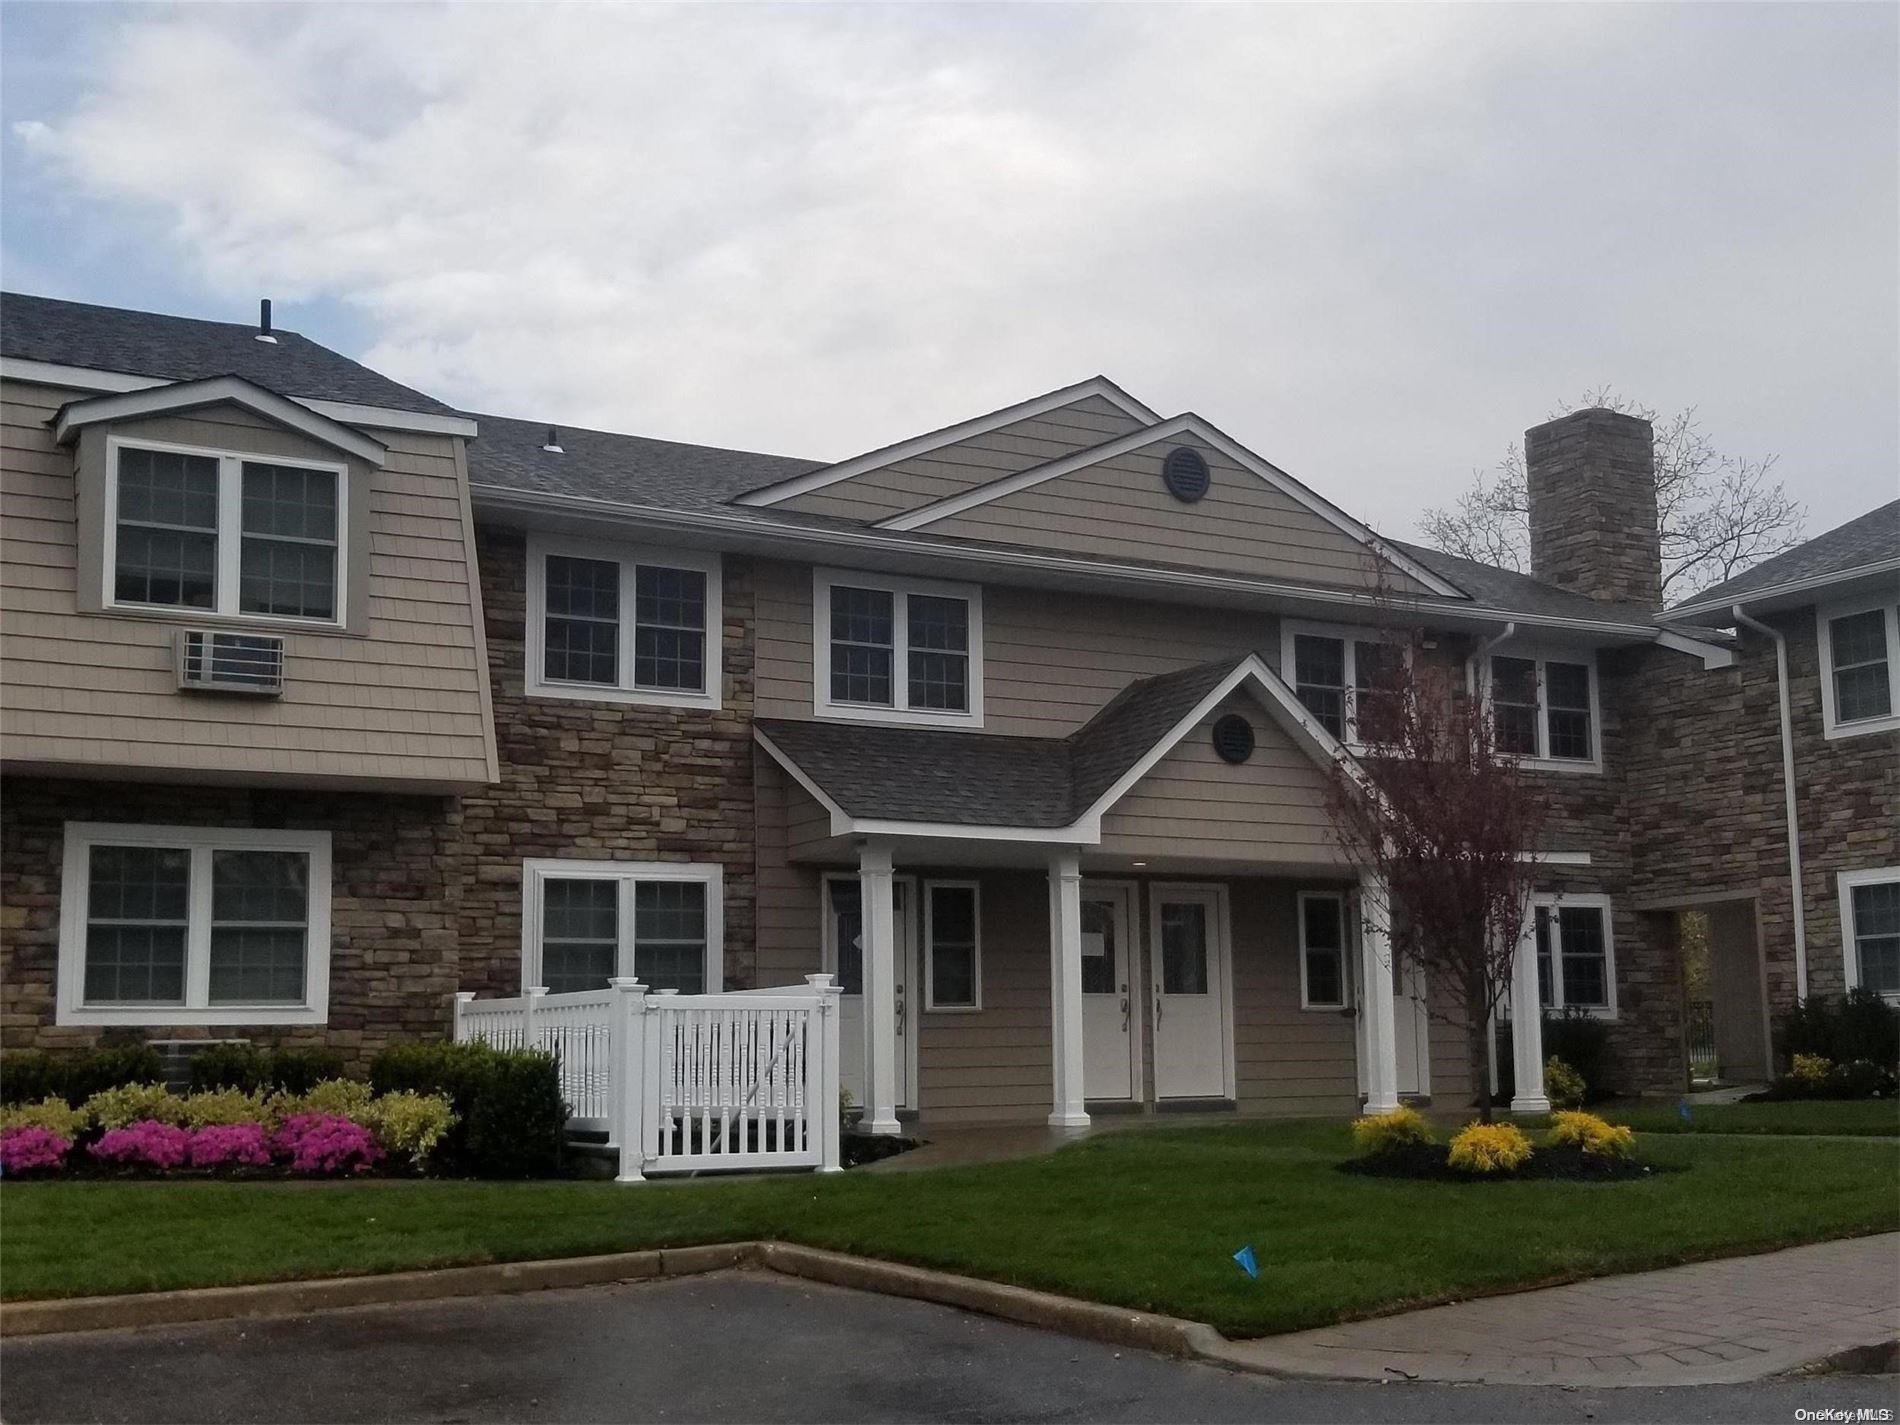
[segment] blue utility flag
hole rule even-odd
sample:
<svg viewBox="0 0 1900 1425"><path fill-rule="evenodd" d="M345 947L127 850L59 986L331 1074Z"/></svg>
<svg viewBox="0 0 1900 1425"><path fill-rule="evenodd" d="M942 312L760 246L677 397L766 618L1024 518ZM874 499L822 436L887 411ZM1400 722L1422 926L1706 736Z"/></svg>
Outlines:
<svg viewBox="0 0 1900 1425"><path fill-rule="evenodd" d="M1233 1258L1251 1279L1258 1279L1258 1267L1253 1247L1249 1244L1243 1247L1233 1254Z"/></svg>
<svg viewBox="0 0 1900 1425"><path fill-rule="evenodd" d="M1679 1103L1679 1113L1682 1120L1686 1123L1692 1121L1692 1115L1690 1106L1685 1099Z"/></svg>

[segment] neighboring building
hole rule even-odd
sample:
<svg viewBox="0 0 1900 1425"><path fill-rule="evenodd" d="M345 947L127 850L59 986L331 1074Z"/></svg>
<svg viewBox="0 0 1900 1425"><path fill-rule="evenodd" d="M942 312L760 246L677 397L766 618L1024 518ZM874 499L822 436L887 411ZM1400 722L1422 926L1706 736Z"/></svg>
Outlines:
<svg viewBox="0 0 1900 1425"><path fill-rule="evenodd" d="M1247 1111L1341 1111L1410 1094L1469 1097L1460 1029L1426 1014L1431 988L1392 974L1360 905L1376 892L1332 838L1322 789L1376 674L1396 592L1435 656L1463 664L1551 798L1537 937L1523 948L1548 1000L1607 1018L1626 1088L1669 1092L1685 1081L1677 911L1773 893L1770 862L1692 836L1696 758L1712 796L1757 748L1754 644L1655 611L1660 577L1647 424L1585 411L1529 433L1535 579L1378 538L1330 502L1193 414L1165 418L1100 378L833 465L458 413L291 334L8 296L0 310L6 512L0 1033L6 1045L87 1043L112 1028L156 1038L320 1036L363 1055L388 1038L447 1030L449 992L587 988L618 972L682 991L783 983L826 969L845 983L846 1082L870 1119L1084 1121L1091 1110L1231 1104ZM1895 866L1892 719L1883 735L1836 741L1827 817L1852 804L1872 818L1810 853L1809 877ZM1871 878L1846 884L1863 968L1881 965L1884 890ZM1773 838L1750 781L1732 813L1758 851ZM1815 989L1839 985L1820 968L1821 912L1809 909L1806 940ZM1772 905L1758 917L1767 964L1780 964ZM1535 1057L1518 1080L1527 1106L1539 1100ZM1871 697L1842 653L1848 700ZM281 677L271 696L229 686Z"/></svg>

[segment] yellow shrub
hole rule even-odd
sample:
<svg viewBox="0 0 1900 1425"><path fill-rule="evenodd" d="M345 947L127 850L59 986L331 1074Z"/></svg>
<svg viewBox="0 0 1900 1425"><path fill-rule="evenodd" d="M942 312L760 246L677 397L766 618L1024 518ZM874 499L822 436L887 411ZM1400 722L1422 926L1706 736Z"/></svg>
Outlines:
<svg viewBox="0 0 1900 1425"><path fill-rule="evenodd" d="M184 1126L192 1128L262 1123L266 1122L265 1095L261 1092L248 1094L234 1087L191 1094L182 1101Z"/></svg>
<svg viewBox="0 0 1900 1425"><path fill-rule="evenodd" d="M147 1120L181 1127L185 1118L184 1100L173 1094L162 1083L124 1085L100 1091L87 1099L81 1110L89 1122L101 1129L108 1130Z"/></svg>
<svg viewBox="0 0 1900 1425"><path fill-rule="evenodd" d="M1375 1153L1406 1144L1433 1142L1433 1136L1429 1123L1416 1111L1407 1106L1381 1114L1357 1118L1351 1126L1354 1144L1361 1152Z"/></svg>
<svg viewBox="0 0 1900 1425"><path fill-rule="evenodd" d="M456 1119L448 1099L441 1095L426 1095L410 1091L394 1091L374 1099L359 1117L371 1130L386 1151L422 1165Z"/></svg>
<svg viewBox="0 0 1900 1425"><path fill-rule="evenodd" d="M1581 1106L1586 1096L1587 1086L1583 1076L1560 1058L1552 1056L1545 1063L1545 1091L1552 1105L1559 1109L1575 1109Z"/></svg>
<svg viewBox="0 0 1900 1425"><path fill-rule="evenodd" d="M48 1097L36 1103L12 1105L0 1111L0 1129L16 1127L38 1127L69 1140L73 1139L87 1123L84 1111L72 1108L63 1098Z"/></svg>
<svg viewBox="0 0 1900 1425"><path fill-rule="evenodd" d="M1833 1067L1832 1061L1821 1055L1796 1053L1792 1059L1790 1077L1808 1083L1820 1083L1826 1080Z"/></svg>
<svg viewBox="0 0 1900 1425"><path fill-rule="evenodd" d="M272 1095L266 1103L266 1115L274 1126L296 1114L326 1114L346 1117L369 1126L365 1117L372 1095L372 1088L367 1083L337 1078L316 1083L306 1094L294 1095L280 1092Z"/></svg>
<svg viewBox="0 0 1900 1425"><path fill-rule="evenodd" d="M1530 1141L1515 1125L1472 1123L1462 1130L1451 1140L1447 1162L1453 1168L1477 1174L1490 1174L1515 1170L1529 1159L1533 1150Z"/></svg>
<svg viewBox="0 0 1900 1425"><path fill-rule="evenodd" d="M1548 1145L1577 1147L1586 1153L1613 1158L1628 1158L1634 1155L1635 1143L1633 1130L1624 1125L1612 1125L1596 1115L1582 1112L1559 1112L1553 1115L1547 1141Z"/></svg>

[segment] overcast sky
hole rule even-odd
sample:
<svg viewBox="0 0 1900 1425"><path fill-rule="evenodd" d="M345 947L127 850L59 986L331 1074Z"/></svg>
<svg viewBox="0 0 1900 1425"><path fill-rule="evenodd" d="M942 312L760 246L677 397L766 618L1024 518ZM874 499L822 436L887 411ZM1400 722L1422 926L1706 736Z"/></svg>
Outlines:
<svg viewBox="0 0 1900 1425"><path fill-rule="evenodd" d="M818 458L842 458L1102 371L1163 413L1192 409L1379 527L1402 535L1558 402L1604 383L1666 410L1693 403L1724 450L1776 455L1819 531L1900 493L1900 8L1890 5L1220 7L115 7L7 3L0 12L5 117L0 276L15 290L245 321L271 295L280 321L465 408Z"/></svg>

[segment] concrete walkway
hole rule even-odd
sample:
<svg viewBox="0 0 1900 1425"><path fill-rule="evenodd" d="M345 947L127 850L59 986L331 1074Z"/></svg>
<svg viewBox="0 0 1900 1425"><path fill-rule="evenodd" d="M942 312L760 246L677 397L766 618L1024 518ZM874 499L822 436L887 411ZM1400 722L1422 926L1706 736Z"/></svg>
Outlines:
<svg viewBox="0 0 1900 1425"><path fill-rule="evenodd" d="M1849 1349L1891 1343L1900 1332L1900 1234L1885 1234L1507 1295L1231 1345L1223 1355L1257 1369L1336 1378L1534 1384L1662 1386L1718 1384L1762 1379Z"/></svg>

